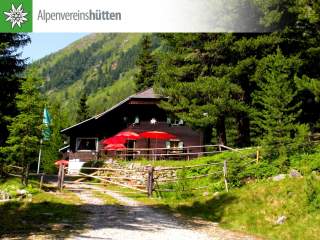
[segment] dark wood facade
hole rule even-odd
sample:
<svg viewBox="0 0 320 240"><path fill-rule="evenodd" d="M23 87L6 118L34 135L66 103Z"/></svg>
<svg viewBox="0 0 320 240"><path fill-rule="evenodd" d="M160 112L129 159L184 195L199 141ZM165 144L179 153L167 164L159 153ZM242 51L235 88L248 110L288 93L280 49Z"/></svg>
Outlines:
<svg viewBox="0 0 320 240"><path fill-rule="evenodd" d="M192 129L181 122L173 121L169 114L158 106L159 102L165 98L155 95L151 88L141 93L129 97L105 112L73 126L62 130L62 133L68 135L70 138L69 159L79 159L85 161L99 158L102 149L101 140L112 136L122 131L130 130L139 133L146 131L164 131L175 135L179 141L183 142L183 147L194 146L200 146L203 142L203 136L201 132ZM148 139L140 139L135 142L134 148L147 148L148 146L152 148L166 148L166 140L152 140L148 143ZM157 122L152 125L151 119ZM96 142L96 146L93 146L93 142ZM82 149L87 146L88 149Z"/></svg>

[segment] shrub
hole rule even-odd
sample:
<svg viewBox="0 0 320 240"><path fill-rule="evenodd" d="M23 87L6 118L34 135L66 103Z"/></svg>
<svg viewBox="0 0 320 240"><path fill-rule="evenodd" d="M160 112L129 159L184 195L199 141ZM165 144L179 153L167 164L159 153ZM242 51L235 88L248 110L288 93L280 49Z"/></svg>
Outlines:
<svg viewBox="0 0 320 240"><path fill-rule="evenodd" d="M307 205L309 206L311 211L318 210L320 209L320 183L318 179L313 175L310 175L307 179L307 183L305 188L305 192L307 196Z"/></svg>

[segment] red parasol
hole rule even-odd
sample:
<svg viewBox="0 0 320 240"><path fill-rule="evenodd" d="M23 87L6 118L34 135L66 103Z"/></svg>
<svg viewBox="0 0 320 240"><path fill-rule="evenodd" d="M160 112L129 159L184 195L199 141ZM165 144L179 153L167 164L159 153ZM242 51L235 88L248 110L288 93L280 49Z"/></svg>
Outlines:
<svg viewBox="0 0 320 240"><path fill-rule="evenodd" d="M110 151L115 150L124 150L127 148L122 144L109 144L103 148L105 149L103 150L110 150L108 151L112 150Z"/></svg>
<svg viewBox="0 0 320 240"><path fill-rule="evenodd" d="M131 131L122 131L124 132L120 132L113 137L122 137L128 140L136 140L141 138L139 134Z"/></svg>
<svg viewBox="0 0 320 240"><path fill-rule="evenodd" d="M102 140L102 144L104 145L115 144L124 144L126 141L124 137L121 137L117 136L119 137L113 136L115 137L112 137Z"/></svg>
<svg viewBox="0 0 320 240"><path fill-rule="evenodd" d="M140 133L140 136L145 138L154 139L163 139L163 140L176 138L177 137L169 133L160 131L145 131L147 132Z"/></svg>
<svg viewBox="0 0 320 240"><path fill-rule="evenodd" d="M68 165L69 162L66 160L57 160L55 163L55 165L59 166L60 165L66 165L64 166Z"/></svg>

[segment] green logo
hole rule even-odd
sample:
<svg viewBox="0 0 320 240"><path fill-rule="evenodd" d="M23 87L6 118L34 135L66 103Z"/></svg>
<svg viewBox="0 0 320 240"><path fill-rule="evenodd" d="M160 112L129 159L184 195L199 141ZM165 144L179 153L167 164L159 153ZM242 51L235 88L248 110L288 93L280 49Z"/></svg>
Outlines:
<svg viewBox="0 0 320 240"><path fill-rule="evenodd" d="M0 32L32 32L32 0L0 0Z"/></svg>

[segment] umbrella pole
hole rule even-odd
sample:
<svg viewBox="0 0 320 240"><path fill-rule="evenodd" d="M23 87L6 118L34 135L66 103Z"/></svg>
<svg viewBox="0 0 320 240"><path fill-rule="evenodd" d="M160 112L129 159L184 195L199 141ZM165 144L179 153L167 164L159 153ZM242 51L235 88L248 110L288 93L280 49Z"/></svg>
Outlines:
<svg viewBox="0 0 320 240"><path fill-rule="evenodd" d="M157 138L156 138L155 151L154 160L158 159L157 158Z"/></svg>
<svg viewBox="0 0 320 240"><path fill-rule="evenodd" d="M147 143L148 153L147 151L148 156L148 160L150 160L150 138L148 138Z"/></svg>

